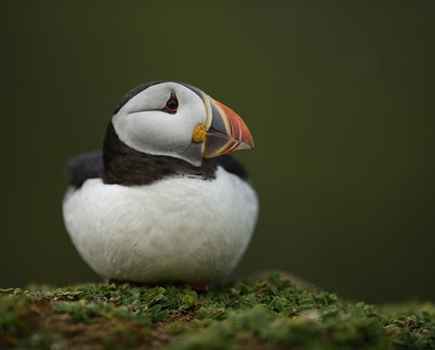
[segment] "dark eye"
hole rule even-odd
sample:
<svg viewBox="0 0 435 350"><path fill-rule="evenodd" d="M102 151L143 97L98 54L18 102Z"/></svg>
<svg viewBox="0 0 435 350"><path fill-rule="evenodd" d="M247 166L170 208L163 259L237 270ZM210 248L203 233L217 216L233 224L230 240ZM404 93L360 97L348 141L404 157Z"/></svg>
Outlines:
<svg viewBox="0 0 435 350"><path fill-rule="evenodd" d="M176 96L174 95L176 94L171 94L171 95L167 102L166 103L165 108L164 106L163 111L172 114L176 113L178 108L178 101Z"/></svg>

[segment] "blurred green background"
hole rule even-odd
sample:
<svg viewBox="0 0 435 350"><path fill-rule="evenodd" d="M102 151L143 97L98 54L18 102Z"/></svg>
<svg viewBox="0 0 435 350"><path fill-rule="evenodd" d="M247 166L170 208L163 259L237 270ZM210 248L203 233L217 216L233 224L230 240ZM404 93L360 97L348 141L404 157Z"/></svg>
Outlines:
<svg viewBox="0 0 435 350"><path fill-rule="evenodd" d="M411 2L341 2L321 0L281 2L219 2L219 6L196 7L193 2L134 1L124 2L6 2L6 39L3 43L2 181L6 198L6 227L0 238L0 287L22 286L31 283L63 284L97 279L76 253L63 226L61 204L65 188L64 163L70 156L100 147L105 127L118 100L127 90L147 80L164 79L187 81L234 108L243 116L255 136L256 152L239 153L238 157L247 165L261 200L261 213L255 237L239 271L244 275L260 270L279 268L348 297L377 302L418 298L435 300L435 258L434 107L429 91L433 94L433 12L429 1Z"/></svg>

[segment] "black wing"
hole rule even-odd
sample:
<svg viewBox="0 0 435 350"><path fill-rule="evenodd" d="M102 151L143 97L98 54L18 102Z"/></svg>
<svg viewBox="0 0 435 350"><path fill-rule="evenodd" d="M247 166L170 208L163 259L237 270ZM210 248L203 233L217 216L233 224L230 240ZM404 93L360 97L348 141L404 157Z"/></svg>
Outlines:
<svg viewBox="0 0 435 350"><path fill-rule="evenodd" d="M231 156L228 155L217 157L217 161L218 165L222 166L225 170L239 177L244 180L248 180L248 174L246 170L240 162L235 158Z"/></svg>
<svg viewBox="0 0 435 350"><path fill-rule="evenodd" d="M96 152L84 153L74 158L68 162L67 167L67 171L69 179L69 184L76 188L80 188L87 179L96 178L102 177L104 167L103 163L102 152L98 151Z"/></svg>
<svg viewBox="0 0 435 350"><path fill-rule="evenodd" d="M82 154L72 159L67 166L67 171L70 185L76 188L80 188L87 179L100 178L103 176L104 168L102 153L101 151L96 151ZM240 162L231 156L228 155L224 156L217 157L217 164L222 167L227 171L239 177L244 180L248 180L248 173Z"/></svg>

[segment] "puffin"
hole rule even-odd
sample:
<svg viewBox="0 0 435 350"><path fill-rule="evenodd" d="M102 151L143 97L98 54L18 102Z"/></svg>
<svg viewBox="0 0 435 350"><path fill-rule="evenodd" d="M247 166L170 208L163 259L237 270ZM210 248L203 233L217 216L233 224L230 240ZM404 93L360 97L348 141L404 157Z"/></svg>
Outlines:
<svg viewBox="0 0 435 350"><path fill-rule="evenodd" d="M235 268L246 250L253 234L258 216L258 196L250 183L245 168L229 154L239 150L251 150L255 147L252 134L241 117L232 109L194 86L179 81L155 81L145 83L129 91L116 107L107 127L101 151L82 154L72 159L67 166L69 182L63 201L63 215L65 226L73 244L84 261L106 281L129 282L142 284L179 283L190 285L197 290L206 290L211 283L223 282Z"/></svg>

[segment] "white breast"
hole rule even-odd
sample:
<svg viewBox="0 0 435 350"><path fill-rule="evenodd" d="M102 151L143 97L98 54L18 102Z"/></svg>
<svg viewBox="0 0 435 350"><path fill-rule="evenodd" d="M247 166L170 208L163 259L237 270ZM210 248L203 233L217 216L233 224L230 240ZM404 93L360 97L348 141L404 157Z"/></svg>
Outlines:
<svg viewBox="0 0 435 350"><path fill-rule="evenodd" d="M199 178L187 177L174 177L165 179L149 185L130 187L104 184L100 179L87 180L79 190L69 190L65 197L63 208L65 224L74 244L85 261L99 274L106 278L142 282L207 282L221 279L233 270L247 247L255 226L258 209L258 202L255 192L247 183L219 167L216 173L216 179L207 181Z"/></svg>

